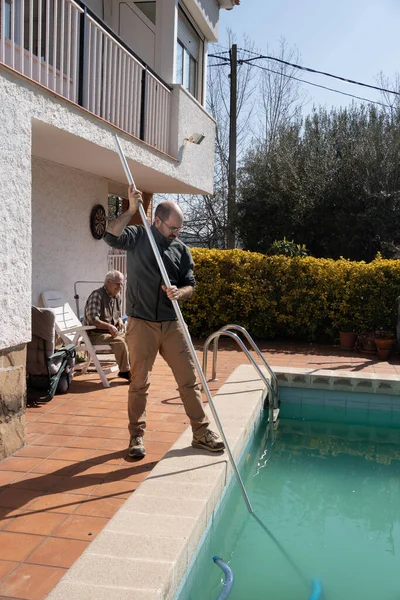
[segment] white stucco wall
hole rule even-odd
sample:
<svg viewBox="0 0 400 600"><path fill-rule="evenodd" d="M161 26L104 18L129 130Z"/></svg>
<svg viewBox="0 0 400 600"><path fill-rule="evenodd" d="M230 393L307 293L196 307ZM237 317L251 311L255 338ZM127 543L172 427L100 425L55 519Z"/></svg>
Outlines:
<svg viewBox="0 0 400 600"><path fill-rule="evenodd" d="M4 121L8 118L5 131L10 130L10 136L19 138L13 141L1 138L4 149L10 143L16 143L18 148L22 143L18 136L28 136L23 145L26 162L30 149L30 133L33 120L58 128L94 145L92 156L95 156L95 147L112 151L112 160L115 156L114 128L101 120L63 99L59 98L24 79L16 76L0 68L0 132ZM184 138L189 136L200 127L207 134L208 142L202 144L202 155L207 147L210 155L200 171L196 153L177 153L178 162L173 160L131 137L126 138L120 133L123 148L127 158L131 158L137 165L153 169L155 178L158 173L178 182L179 189L167 189L169 193L190 193L189 189L185 192L182 186L194 187L194 179L200 190L211 192L213 188L213 172L204 168L212 163L215 128L215 122L191 96L183 92L178 94L174 91L171 100L170 136L172 153L182 145ZM122 178L110 177L116 181L125 182L122 169L118 166L118 175ZM9 120L19 123L16 137L12 126L10 129ZM18 107L18 118L8 115ZM57 147L55 151L62 157L63 148ZM164 190L145 188L150 192L161 192ZM82 165L79 155L76 159L76 166ZM181 121L175 120L178 113Z"/></svg>
<svg viewBox="0 0 400 600"><path fill-rule="evenodd" d="M184 175L191 178L192 185L196 187L200 184L206 183L207 187L202 189L213 190L214 165L215 122L210 116L181 85L174 85L173 89L171 113L171 130L177 130L177 134L171 142L175 144L172 148L172 152L178 155ZM200 146L184 140L195 133L204 134L205 137Z"/></svg>
<svg viewBox="0 0 400 600"><path fill-rule="evenodd" d="M35 288L31 294L31 220L32 178L31 155L37 142L42 141L42 148L47 146L47 153L38 155L72 167L106 177L111 180L125 184L125 178L119 161L115 157L114 128L79 108L0 66L0 344L0 348L8 348L30 340L30 310L32 299L36 302L38 293L53 282L43 279L49 275L45 269L36 281L39 258L44 256L44 245L40 251L38 238L34 240ZM213 190L213 152L215 123L197 102L176 85L172 97L171 120L171 147L178 157L178 162L121 133L120 139L127 157L137 165L135 173L139 186L142 175L155 187L148 185L142 188L149 192L162 192L163 181L170 185L166 192L188 193L194 187L207 192ZM74 173L63 174L62 185L55 184L47 188L45 203L50 204L50 195L61 211L50 214L57 218L57 243L60 244L60 235L68 232L68 253L70 246L76 266L81 260L81 253L72 251L74 247L85 251L91 239L82 242L82 230L88 236L88 223L80 225L87 217L91 201L100 194L101 184L88 176L88 180L73 169ZM65 155L64 139L57 138L58 130L71 133L78 142L78 151L72 155L73 162L63 162L64 155L71 161L71 154ZM195 132L205 133L206 139L199 147L183 140ZM81 205L82 215L76 221L63 223L64 219L71 219L70 202L75 206ZM49 128L43 133L40 127L35 129L35 144L32 133L35 123L52 127L55 135L48 137ZM83 204L79 202L77 181L84 184ZM72 282L87 275L69 272ZM44 223L35 218L34 231ZM79 140L86 144L83 153L79 151ZM160 173L164 177L156 188L157 177ZM53 266L52 277L57 278L57 271ZM83 164L98 167L92 171ZM94 182L96 193L88 182ZM41 184L34 177L34 186ZM60 193L64 202L59 205ZM37 197L35 192L34 201L37 207ZM64 185L67 192L60 192ZM64 291L70 296L70 288Z"/></svg>
<svg viewBox="0 0 400 600"><path fill-rule="evenodd" d="M177 9L176 4L177 0L158 0L157 7L156 37L155 68L156 71L165 82L170 83L175 82L176 45L177 39Z"/></svg>
<svg viewBox="0 0 400 600"><path fill-rule="evenodd" d="M109 247L101 240L95 240L90 232L89 220L92 207L97 204L102 204L107 209L108 181L92 176L80 171L57 165L48 161L32 157L32 303L40 307L40 293L46 290L58 290L64 294L71 306L75 311L74 283L81 280L102 281L107 270L107 255ZM98 285L79 286L80 306L84 303L88 292Z"/></svg>
<svg viewBox="0 0 400 600"><path fill-rule="evenodd" d="M151 23L145 16L140 9L135 6L134 2L125 2L120 4L119 13L119 34L123 41L129 45L141 59L145 61L152 69L155 69L155 36L156 26Z"/></svg>
<svg viewBox="0 0 400 600"><path fill-rule="evenodd" d="M0 267L0 349L8 348L26 342L30 337L31 271L31 172L30 163L31 131L30 124L25 117L19 118L20 107L17 101L15 87L4 81L0 96L6 96L7 101L0 100Z"/></svg>

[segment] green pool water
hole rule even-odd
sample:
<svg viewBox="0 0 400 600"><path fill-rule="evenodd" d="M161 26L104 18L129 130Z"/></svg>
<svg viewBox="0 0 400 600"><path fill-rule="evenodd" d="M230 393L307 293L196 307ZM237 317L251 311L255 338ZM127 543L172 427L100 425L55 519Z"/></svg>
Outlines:
<svg viewBox="0 0 400 600"><path fill-rule="evenodd" d="M280 418L273 445L266 437L266 422L262 424L242 461L242 476L255 512L276 537L310 583L307 587L287 560L255 520L248 514L236 483L232 485L215 516L176 600L216 600L222 588L222 573L212 560L213 555L220 555L234 571L235 583L229 600L308 600L311 592L311 579L320 578L325 600L400 600L400 436L396 428L337 423L330 423Z"/></svg>

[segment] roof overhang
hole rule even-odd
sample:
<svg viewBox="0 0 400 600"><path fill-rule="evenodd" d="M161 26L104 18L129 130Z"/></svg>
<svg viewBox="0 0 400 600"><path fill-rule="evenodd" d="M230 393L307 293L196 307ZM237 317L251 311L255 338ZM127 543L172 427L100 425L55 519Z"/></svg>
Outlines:
<svg viewBox="0 0 400 600"><path fill-rule="evenodd" d="M233 9L235 6L239 4L240 3L236 0L219 0L220 9L221 8L229 10Z"/></svg>
<svg viewBox="0 0 400 600"><path fill-rule="evenodd" d="M117 183L127 185L126 177L115 149L109 149L81 137L38 120L32 120L32 155L66 167L77 169L98 177L104 178ZM178 166L178 162L169 157L165 157L161 162L152 160L146 165L139 161L133 160L127 156L127 160L138 189L152 193L171 193L194 194L203 192L187 183L177 177L171 176L174 169L170 169L170 174L166 173L161 163L167 163L173 166ZM149 149L149 154L154 155L156 151ZM110 137L113 130L110 129Z"/></svg>

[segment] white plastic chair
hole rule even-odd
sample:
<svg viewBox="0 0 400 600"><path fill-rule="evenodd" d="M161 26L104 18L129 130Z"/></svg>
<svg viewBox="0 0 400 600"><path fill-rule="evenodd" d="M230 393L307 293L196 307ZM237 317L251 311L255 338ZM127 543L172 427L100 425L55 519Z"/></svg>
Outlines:
<svg viewBox="0 0 400 600"><path fill-rule="evenodd" d="M55 328L57 333L66 345L72 343L75 345L78 352L87 352L89 356L89 360L83 364L82 373L85 373L91 361L93 362L102 382L105 387L111 387L105 375L118 370L117 364L107 369L103 369L95 351L108 351L112 354L112 348L108 345L93 345L88 335L87 331L96 328L93 326L83 326L60 291L46 291L41 294L44 307L53 309L55 316Z"/></svg>

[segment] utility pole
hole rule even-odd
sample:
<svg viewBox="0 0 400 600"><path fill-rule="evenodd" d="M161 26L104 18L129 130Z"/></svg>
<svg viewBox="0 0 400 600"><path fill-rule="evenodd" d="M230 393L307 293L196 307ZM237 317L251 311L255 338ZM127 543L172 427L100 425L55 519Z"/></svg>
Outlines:
<svg viewBox="0 0 400 600"><path fill-rule="evenodd" d="M230 117L229 140L229 159L228 182L228 196L227 219L227 249L235 249L235 226L234 226L236 215L236 167L237 145L237 45L233 43L230 52Z"/></svg>

